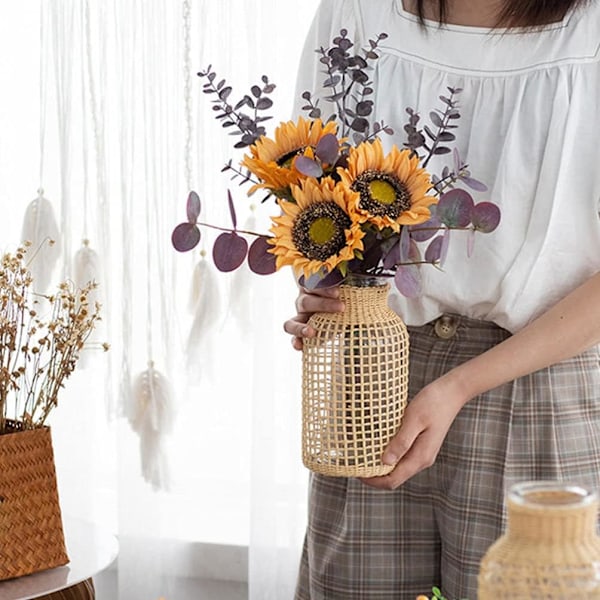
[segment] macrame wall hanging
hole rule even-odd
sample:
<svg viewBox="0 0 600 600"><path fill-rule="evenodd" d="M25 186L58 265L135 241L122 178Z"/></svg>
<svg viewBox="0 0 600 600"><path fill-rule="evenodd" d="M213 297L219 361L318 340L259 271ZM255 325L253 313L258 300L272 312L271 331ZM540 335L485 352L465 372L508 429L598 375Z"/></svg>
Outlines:
<svg viewBox="0 0 600 600"><path fill-rule="evenodd" d="M44 171L47 97L48 61L50 55L49 50L48 36L50 25L47 4L42 0L40 8L40 54L39 73L40 107L39 130L39 185L36 197L28 205L25 212L22 228L21 241L32 243L31 259L28 265L33 277L33 289L39 293L45 293L50 285L54 271L61 255L61 238L53 204L44 196ZM67 85L70 73L66 72L60 84Z"/></svg>
<svg viewBox="0 0 600 600"><path fill-rule="evenodd" d="M140 100L141 115L139 120L141 142L138 155L133 136L130 150L133 154L130 163L135 170L137 154L144 177L144 201L133 210L131 193L124 205L124 223L133 223L132 215L143 213L143 226L138 218L139 241L145 240L145 269L137 269L138 281L145 284L146 368L134 378L125 413L133 430L139 436L142 477L157 491L169 491L171 483L166 441L173 429L176 416L175 398L170 378L158 369L156 353L160 355L169 373L173 334L170 322L174 313L172 301L173 279L166 264L168 247L159 241L167 238L162 226L168 222L165 211L165 191L174 179L169 150L172 145L169 135L168 116L173 113L168 94L164 94L168 65L165 54L164 28L169 15L160 12L166 10L162 3L144 2L137 6L136 21L139 25L139 46L142 50L141 71L142 92ZM129 124L135 134L135 119ZM128 110L133 109L133 104L128 104ZM131 289L129 281L124 287Z"/></svg>

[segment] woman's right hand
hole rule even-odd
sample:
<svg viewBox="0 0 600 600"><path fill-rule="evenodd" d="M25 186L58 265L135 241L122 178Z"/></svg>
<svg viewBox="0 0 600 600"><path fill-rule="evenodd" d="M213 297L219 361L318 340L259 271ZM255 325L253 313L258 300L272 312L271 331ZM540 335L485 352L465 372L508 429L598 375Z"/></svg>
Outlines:
<svg viewBox="0 0 600 600"><path fill-rule="evenodd" d="M341 312L345 309L343 303L339 299L339 288L335 287L311 290L301 287L295 303L297 312L295 316L287 320L284 324L284 330L289 334L293 336L292 343L293 347L297 350L302 350L304 338L314 336L316 332L307 323L311 315L316 312Z"/></svg>

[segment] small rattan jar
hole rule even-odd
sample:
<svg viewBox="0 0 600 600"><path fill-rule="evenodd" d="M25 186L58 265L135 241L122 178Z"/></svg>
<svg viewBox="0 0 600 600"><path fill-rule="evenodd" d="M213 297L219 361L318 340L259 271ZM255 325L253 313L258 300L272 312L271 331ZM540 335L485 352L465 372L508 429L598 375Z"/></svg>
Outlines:
<svg viewBox="0 0 600 600"><path fill-rule="evenodd" d="M508 521L506 533L491 546L481 562L478 589L478 600L504 599L519 600L567 600L600 598L600 541L596 529L598 510L598 495L579 486L554 482L526 482L512 487L508 495Z"/></svg>
<svg viewBox="0 0 600 600"><path fill-rule="evenodd" d="M354 276L340 287L340 297L346 306L343 313L315 313L308 323L316 330L317 336L304 340L303 361L303 462L308 469L325 475L345 477L364 477L384 475L393 469L381 461L384 449L398 429L406 405L408 388L408 335L403 320L386 304L390 285L378 278Z"/></svg>

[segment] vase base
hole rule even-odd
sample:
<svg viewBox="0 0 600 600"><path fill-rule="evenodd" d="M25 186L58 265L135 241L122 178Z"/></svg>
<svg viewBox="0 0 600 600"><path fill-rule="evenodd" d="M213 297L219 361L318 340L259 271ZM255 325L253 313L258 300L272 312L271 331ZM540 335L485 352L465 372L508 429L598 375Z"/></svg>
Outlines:
<svg viewBox="0 0 600 600"><path fill-rule="evenodd" d="M314 457L309 458L303 457L303 465L311 471L316 473L333 477L344 477L348 478L367 477L373 477L387 475L394 469L394 465L363 465L359 464L353 465L344 465L337 464Z"/></svg>

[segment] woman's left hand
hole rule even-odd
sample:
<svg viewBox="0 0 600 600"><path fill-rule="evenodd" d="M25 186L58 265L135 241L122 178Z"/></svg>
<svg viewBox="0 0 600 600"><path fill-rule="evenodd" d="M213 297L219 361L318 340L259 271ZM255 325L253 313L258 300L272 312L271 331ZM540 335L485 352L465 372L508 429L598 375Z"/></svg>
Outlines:
<svg viewBox="0 0 600 600"><path fill-rule="evenodd" d="M396 464L395 468L388 475L361 479L366 485L381 489L395 489L418 472L431 466L435 461L447 433L457 414L468 399L448 381L446 376L433 382L424 388L408 403L399 429L386 448L383 457L384 464Z"/></svg>

